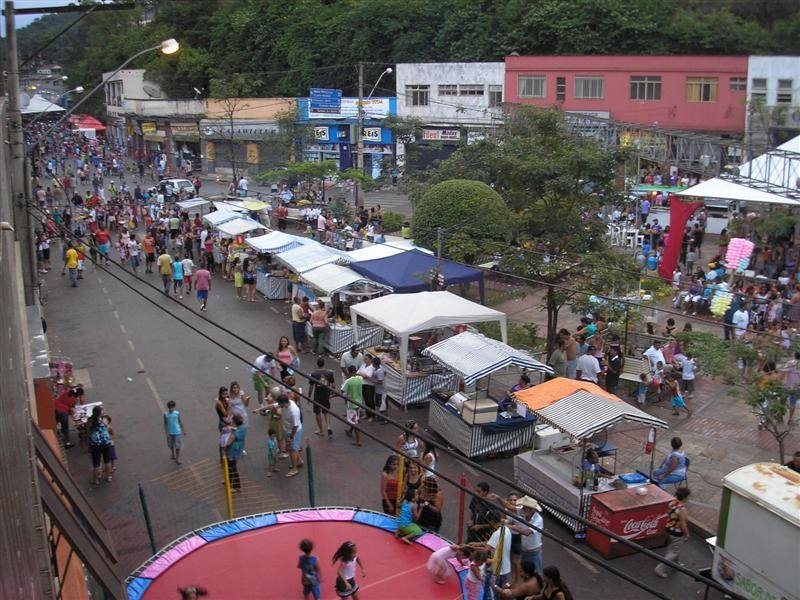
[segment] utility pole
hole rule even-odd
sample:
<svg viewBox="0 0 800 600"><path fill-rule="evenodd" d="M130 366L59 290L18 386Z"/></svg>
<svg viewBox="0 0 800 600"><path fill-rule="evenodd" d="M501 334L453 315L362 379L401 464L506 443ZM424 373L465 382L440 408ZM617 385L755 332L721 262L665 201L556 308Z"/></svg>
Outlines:
<svg viewBox="0 0 800 600"><path fill-rule="evenodd" d="M364 67L363 62L358 62L358 95L357 118L357 130L356 134L357 148L357 167L360 174L363 173L364 166L363 161L363 154L364 150L363 139L364 113L363 105L364 93ZM355 181L355 188L356 192L355 199L355 208L358 209L359 205L359 196L358 181Z"/></svg>
<svg viewBox="0 0 800 600"><path fill-rule="evenodd" d="M34 284L36 265L30 214L27 209L27 203L30 199L30 179L26 171L26 155L24 145L22 122L20 107L19 72L15 25L14 2L9 0L5 1L6 37L6 57L9 135L10 149L10 167L12 199L14 214L15 235L20 248L25 305L30 306L35 303Z"/></svg>

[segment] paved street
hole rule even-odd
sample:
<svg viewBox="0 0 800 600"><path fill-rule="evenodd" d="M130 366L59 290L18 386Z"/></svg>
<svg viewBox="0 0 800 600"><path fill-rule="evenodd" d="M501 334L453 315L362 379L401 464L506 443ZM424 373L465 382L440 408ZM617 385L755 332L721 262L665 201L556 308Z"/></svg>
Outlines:
<svg viewBox="0 0 800 600"><path fill-rule="evenodd" d="M194 314L181 306L196 307L192 298L174 301L113 265L111 272L143 294L144 298L101 270L91 266L78 289L72 289L57 270L46 276L51 298L45 310L52 353L71 357L87 385L88 401L102 400L113 418L119 461L114 481L97 486L90 485L90 462L83 446L66 451L70 469L112 530L121 561L128 570L134 568L151 554L139 500L138 483L144 489L153 521L157 545L162 546L190 530L226 517L218 458L216 419L213 408L217 388L237 379L250 394L249 368L214 343L252 360L258 353L252 346L272 351L279 336L291 332L284 302L237 303L231 285L215 277L207 314ZM306 439L313 452L317 505L355 505L380 510L379 473L388 452L369 439L361 449L350 445L339 424L334 425L335 437L331 441L313 435L313 417L309 405L303 405ZM264 476L266 425L262 417L253 417L249 431L246 456L242 466L244 491L234 499L236 515L309 505L306 474L290 479ZM608 596L643 599L651 596L547 540L545 544L545 563L557 564L578 598L597 598L597 589L612 590ZM637 556L616 559L610 563L675 598L702 597L702 587L679 575L665 581L652 575L653 561ZM163 433L161 414L168 400L176 400L188 433L180 467L170 460ZM694 536L681 559L694 570L710 565L711 556L701 540ZM457 492L446 484L443 535L456 538ZM441 472L457 479L463 471L472 484L485 478L442 454L438 465ZM484 465L501 476L512 477L511 459L486 461ZM367 430L390 443L397 437L391 426L366 424ZM405 414L393 409L392 416L401 419L409 417L425 422L426 410L413 410ZM548 531L562 539L572 541L565 529L548 519ZM217 323L244 339L246 344L212 326ZM152 284L158 285L158 275L141 275ZM507 493L505 486L492 484L497 493ZM214 342L205 339L189 326L210 336ZM303 360L302 370L309 369L309 359ZM172 316L164 313L158 307L166 307ZM342 412L340 400L334 406Z"/></svg>

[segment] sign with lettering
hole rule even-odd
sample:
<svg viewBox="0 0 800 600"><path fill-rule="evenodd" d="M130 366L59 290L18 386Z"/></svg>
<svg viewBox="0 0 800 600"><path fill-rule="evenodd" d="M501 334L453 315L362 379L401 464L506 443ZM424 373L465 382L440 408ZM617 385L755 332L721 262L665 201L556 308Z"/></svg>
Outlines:
<svg viewBox="0 0 800 600"><path fill-rule="evenodd" d="M314 127L314 139L321 141L329 141L329 127Z"/></svg>
<svg viewBox="0 0 800 600"><path fill-rule="evenodd" d="M379 142L381 141L381 128L377 127L363 127L362 130L362 138L364 141Z"/></svg>
<svg viewBox="0 0 800 600"><path fill-rule="evenodd" d="M456 129L455 130L441 129L424 129L422 133L422 139L430 141L460 141L461 137L461 131Z"/></svg>
<svg viewBox="0 0 800 600"><path fill-rule="evenodd" d="M142 122L141 125L141 129L143 134L152 133L154 133L157 129L156 123L152 122Z"/></svg>
<svg viewBox="0 0 800 600"><path fill-rule="evenodd" d="M334 114L339 113L342 101L342 94L341 90L335 89L315 88L311 88L309 96L310 102L309 111L316 113Z"/></svg>

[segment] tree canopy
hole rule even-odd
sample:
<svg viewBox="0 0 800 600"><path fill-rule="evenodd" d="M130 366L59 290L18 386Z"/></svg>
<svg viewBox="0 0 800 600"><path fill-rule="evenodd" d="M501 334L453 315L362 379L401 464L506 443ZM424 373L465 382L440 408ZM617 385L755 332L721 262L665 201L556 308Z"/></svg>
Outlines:
<svg viewBox="0 0 800 600"><path fill-rule="evenodd" d="M181 43L181 52L175 57L144 56L132 67L145 67L171 97L193 97L195 87L213 96L297 96L307 94L310 87L335 87L353 96L356 89L356 64L367 57L366 78L373 81L388 63L424 61L494 61L514 52L522 54L800 54L800 8L795 0L775 0L760 3L747 0L544 0L443 0L433 3L426 0L297 0L286 4L262 0L160 0L135 11L91 14L34 58L39 61L60 63L73 80L87 87L99 81L100 72L111 70L135 52L173 36ZM19 31L20 56L25 60L78 16L66 14L45 16ZM387 77L375 94L393 94L393 81Z"/></svg>

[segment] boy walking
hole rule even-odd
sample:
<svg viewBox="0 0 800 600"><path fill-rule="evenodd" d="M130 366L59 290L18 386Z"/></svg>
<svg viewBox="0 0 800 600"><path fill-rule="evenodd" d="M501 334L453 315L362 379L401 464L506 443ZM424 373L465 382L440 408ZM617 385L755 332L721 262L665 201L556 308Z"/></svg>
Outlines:
<svg viewBox="0 0 800 600"><path fill-rule="evenodd" d="M180 413L176 408L176 402L171 400L167 404L167 410L164 414L164 427L167 438L167 444L171 451L171 457L177 464L181 465L180 456L180 451L182 447L182 436L186 434L180 417Z"/></svg>

